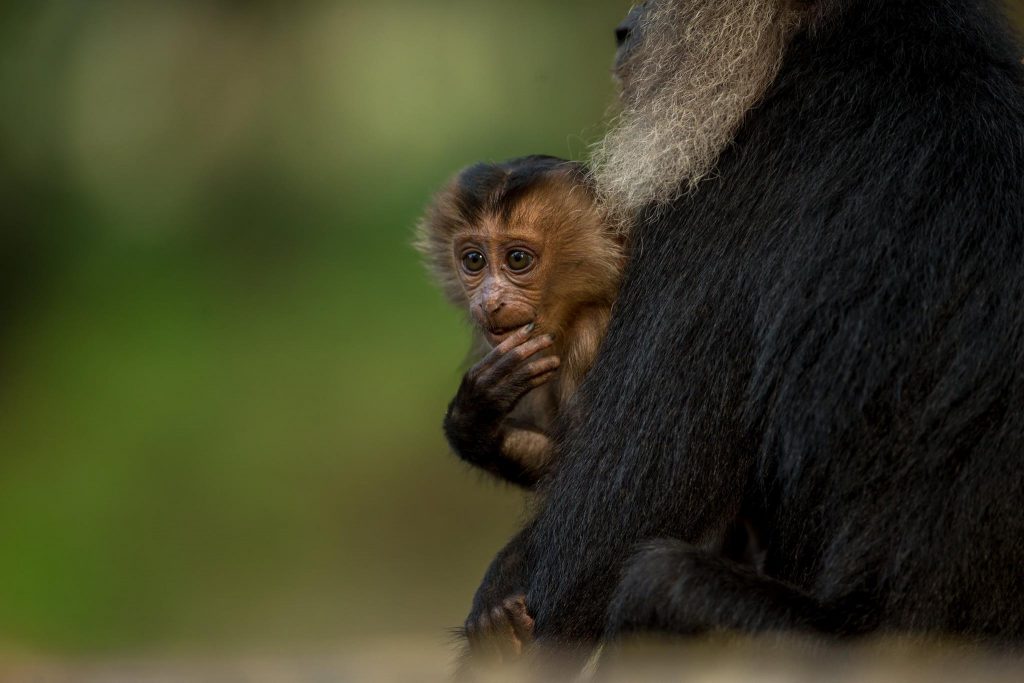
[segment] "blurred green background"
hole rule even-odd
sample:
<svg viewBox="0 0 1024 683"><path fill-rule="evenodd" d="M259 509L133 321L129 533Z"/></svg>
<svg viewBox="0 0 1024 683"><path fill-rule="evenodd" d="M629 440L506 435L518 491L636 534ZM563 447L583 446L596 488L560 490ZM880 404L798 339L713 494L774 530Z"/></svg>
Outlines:
<svg viewBox="0 0 1024 683"><path fill-rule="evenodd" d="M490 557L520 523L525 498L468 470L448 454L439 423L464 366L470 335L425 276L408 244L417 214L445 177L466 163L535 152L583 158L611 101L612 28L628 8L628 0L209 2L35 0L5 2L0 9L0 572L0 649L60 654L295 646L380 635L418 633L444 641L444 629L459 623ZM1024 26L1024 4L1014 0L1011 10Z"/></svg>

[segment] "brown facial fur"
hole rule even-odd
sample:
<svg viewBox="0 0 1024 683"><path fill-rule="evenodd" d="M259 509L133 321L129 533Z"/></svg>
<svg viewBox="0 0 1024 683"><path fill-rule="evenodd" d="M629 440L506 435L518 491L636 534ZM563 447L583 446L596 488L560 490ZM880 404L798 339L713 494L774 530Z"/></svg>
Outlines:
<svg viewBox="0 0 1024 683"><path fill-rule="evenodd" d="M418 227L416 244L450 301L468 313L472 323L491 347L507 335L495 337L487 328L509 330L534 322L537 334L554 333L556 342L553 352L563 358L559 394L566 398L574 389L590 366L601 341L617 291L624 256L620 239L608 228L591 189L568 168L547 173L530 184L505 211L486 211L477 216L467 216L460 175L437 196ZM503 257L513 248L524 248L537 258L529 272L519 275L503 267ZM479 275L467 274L460 261L467 248L476 248L487 257L487 266Z"/></svg>
<svg viewBox="0 0 1024 683"><path fill-rule="evenodd" d="M641 17L636 43L623 58L617 72L622 110L608 135L594 150L595 175L599 196L622 227L637 210L653 203L669 203L711 173L721 151L728 145L747 112L759 101L776 77L787 45L802 23L806 11L794 0L651 0Z"/></svg>

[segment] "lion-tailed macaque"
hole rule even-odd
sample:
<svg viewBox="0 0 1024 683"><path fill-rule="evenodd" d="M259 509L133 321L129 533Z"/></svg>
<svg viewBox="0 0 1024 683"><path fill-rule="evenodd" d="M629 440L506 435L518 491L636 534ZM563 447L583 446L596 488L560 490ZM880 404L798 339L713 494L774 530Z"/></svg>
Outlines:
<svg viewBox="0 0 1024 683"><path fill-rule="evenodd" d="M550 468L552 452L548 432L553 418L570 399L592 363L604 335L617 291L624 258L622 238L604 219L591 186L587 169L581 164L547 156L529 156L497 164L480 163L464 170L437 196L419 225L416 244L451 302L468 313L476 331L482 358L466 373L445 417L444 429L450 445L462 459L521 486L531 489Z"/></svg>
<svg viewBox="0 0 1024 683"><path fill-rule="evenodd" d="M581 164L547 156L529 156L497 164L480 163L463 170L440 192L419 224L416 244L450 301L468 314L475 331L480 359L465 375L447 413L443 427L451 447L461 459L525 488L533 488L550 469L553 455L548 433L554 417L570 400L593 361L604 336L617 293L624 259L623 237L601 213L587 169ZM504 656L515 656L531 641L534 624L521 591L498 595L478 595L475 600L493 606L477 618L467 621L463 631L473 650L491 649Z"/></svg>

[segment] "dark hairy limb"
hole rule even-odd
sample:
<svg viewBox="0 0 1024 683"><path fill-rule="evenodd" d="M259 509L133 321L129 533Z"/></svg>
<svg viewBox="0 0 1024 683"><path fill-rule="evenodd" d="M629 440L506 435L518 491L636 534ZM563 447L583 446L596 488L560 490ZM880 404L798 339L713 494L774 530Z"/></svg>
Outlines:
<svg viewBox="0 0 1024 683"><path fill-rule="evenodd" d="M493 349L466 373L455 397L449 406L444 422L444 431L451 447L460 458L501 478L525 488L532 488L545 472L546 462L533 462L512 451L509 446L523 440L508 439L512 431L524 431L508 423L508 415L525 394L551 380L560 366L560 359L554 356L538 357L539 353L552 346L554 339L548 334L531 339L532 326L527 326L517 331Z"/></svg>
<svg viewBox="0 0 1024 683"><path fill-rule="evenodd" d="M765 630L816 633L834 633L840 628L831 611L807 594L797 588L757 572L752 567L739 564L677 540L663 540L646 543L630 562L610 604L605 637L614 639L653 629L663 633L688 636L723 630L754 633Z"/></svg>

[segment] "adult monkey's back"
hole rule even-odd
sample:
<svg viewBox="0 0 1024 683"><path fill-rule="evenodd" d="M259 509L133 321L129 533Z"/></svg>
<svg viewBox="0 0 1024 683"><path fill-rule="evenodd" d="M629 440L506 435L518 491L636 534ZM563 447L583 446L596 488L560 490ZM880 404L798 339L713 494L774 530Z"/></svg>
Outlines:
<svg viewBox="0 0 1024 683"><path fill-rule="evenodd" d="M540 640L569 646L628 631L691 633L720 628L752 631L797 629L840 635L877 631L936 632L992 640L1024 641L1024 283L1024 86L1018 54L994 7L972 0L860 0L776 3L772 0L668 0L646 3L620 32L624 114L599 157L598 178L611 202L641 213L633 228L633 254L603 351L580 391L578 409L564 421L560 444L563 463L536 518L494 562L473 609L486 609L489 600L525 589ZM759 574L718 556L725 529L738 517L751 520L766 554Z"/></svg>

